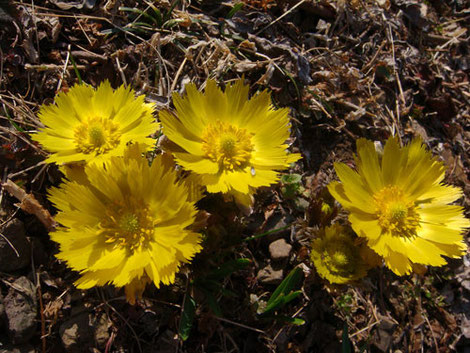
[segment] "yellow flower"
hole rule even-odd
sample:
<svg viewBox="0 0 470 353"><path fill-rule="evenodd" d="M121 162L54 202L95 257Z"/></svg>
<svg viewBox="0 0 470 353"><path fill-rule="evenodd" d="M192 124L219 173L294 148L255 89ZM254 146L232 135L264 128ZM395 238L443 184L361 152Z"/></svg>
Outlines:
<svg viewBox="0 0 470 353"><path fill-rule="evenodd" d="M196 200L187 200L192 194L185 183L178 181L172 164L162 156L157 156L150 167L142 153L143 149L137 145L132 145L126 149L123 157L111 157L106 164L89 164L84 168L89 183L68 181L57 188L52 188L49 193L51 201L59 210L56 220L63 226L51 234L51 238L60 245L59 259L66 261L71 268L80 272L81 276L76 283L78 288L85 289L110 283L117 287L125 287L127 299L133 303L142 292L147 282L152 282L157 286L174 282L175 275L182 263L187 263L200 249L201 235L188 229L194 223L197 212L194 204Z"/></svg>
<svg viewBox="0 0 470 353"><path fill-rule="evenodd" d="M425 149L420 140L415 140L401 149L396 138L390 138L385 144L383 155L379 155L375 150L373 142L362 139L357 140L357 155L356 159L357 172L342 163L335 163L335 170L342 183L334 182L327 186L332 195L350 212L349 219L355 232L360 236L366 238L369 246L385 260L385 264L397 275L410 274L413 264L439 266L447 263L442 255L455 258L462 256L467 248L463 240L462 233L464 229L470 226L470 222L464 216L462 207L455 205L448 205L461 197L462 193L459 188L442 184L445 174L445 167Z"/></svg>
<svg viewBox="0 0 470 353"><path fill-rule="evenodd" d="M224 192L222 193L237 192L250 195L256 187L268 186L278 180L277 170L287 169L290 163L294 162L300 158L300 154L288 154L286 141L289 136L289 112L287 108L275 110L271 103L270 95L266 90L248 100L249 86L243 84L243 80L239 80L234 84L228 86L223 93L213 80L208 80L204 94L199 92L193 84L186 85L186 98L176 94L172 98L176 108L177 118L168 111L161 111L159 115L165 135L181 149L173 149L177 164L201 176L201 183L207 187L207 191L211 193Z"/></svg>
<svg viewBox="0 0 470 353"><path fill-rule="evenodd" d="M323 228L320 231L319 237L312 241L311 258L319 275L331 283L342 284L349 283L363 277L367 274L367 270L373 266L374 262L370 263L365 261L365 259L372 259L377 260L378 256L364 244L360 244L356 242L351 233L346 230L348 229L337 224L333 224L332 226Z"/></svg>
<svg viewBox="0 0 470 353"><path fill-rule="evenodd" d="M153 107L149 104L145 104L143 96L135 97L133 91L123 86L114 91L107 80L96 89L84 84L74 86L67 93L61 92L55 97L55 104L43 105L38 114L41 121L46 127L31 138L38 142L47 150L52 153L47 160L48 163L102 162L112 156L122 156L127 143L136 142L149 147L155 143L148 136L156 132L159 127L152 115Z"/></svg>

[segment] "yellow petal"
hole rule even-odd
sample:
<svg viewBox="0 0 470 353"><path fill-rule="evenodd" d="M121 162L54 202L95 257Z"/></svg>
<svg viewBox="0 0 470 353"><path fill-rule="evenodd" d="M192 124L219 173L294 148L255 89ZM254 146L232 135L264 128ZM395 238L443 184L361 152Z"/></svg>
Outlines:
<svg viewBox="0 0 470 353"><path fill-rule="evenodd" d="M379 163L378 156L373 142L365 139L357 139L357 147L358 159L357 161L359 174L363 176L367 182L367 186L370 187L371 191L375 193L382 189L384 185L380 168Z"/></svg>

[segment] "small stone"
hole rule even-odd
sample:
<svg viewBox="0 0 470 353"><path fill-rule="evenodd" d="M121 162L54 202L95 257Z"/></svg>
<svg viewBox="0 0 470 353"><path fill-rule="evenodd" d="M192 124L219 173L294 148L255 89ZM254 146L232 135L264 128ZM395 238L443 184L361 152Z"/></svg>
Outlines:
<svg viewBox="0 0 470 353"><path fill-rule="evenodd" d="M9 334L14 344L26 343L34 334L37 326L36 318L37 314L37 308L36 289L32 282L23 276L17 279L10 288L9 292L4 301L5 311L7 317Z"/></svg>
<svg viewBox="0 0 470 353"><path fill-rule="evenodd" d="M274 269L270 264L258 271L257 277L258 281L259 281L264 284L278 284L282 281L283 277L283 272L282 268L280 269Z"/></svg>
<svg viewBox="0 0 470 353"><path fill-rule="evenodd" d="M287 243L285 239L282 238L273 242L269 245L269 250L271 258L274 261L282 261L288 259L289 256L292 249L291 245Z"/></svg>
<svg viewBox="0 0 470 353"><path fill-rule="evenodd" d="M22 222L17 219L13 219L0 228L0 232L3 236L0 236L0 272L12 272L24 268L30 264L31 252L31 247L26 237L24 226Z"/></svg>
<svg viewBox="0 0 470 353"><path fill-rule="evenodd" d="M466 339L470 339L470 320L465 317L463 317L461 321L461 325L460 326L462 334Z"/></svg>
<svg viewBox="0 0 470 353"><path fill-rule="evenodd" d="M67 352L73 353L77 352L88 352L94 345L94 334L90 322L89 313L85 312L82 312L70 318L60 326L59 331L63 346Z"/></svg>
<svg viewBox="0 0 470 353"><path fill-rule="evenodd" d="M293 223L294 220L292 216L288 215L283 215L280 213L274 213L268 220L265 227L263 231L270 231L279 230L262 238L269 243L284 237L289 237L291 233L291 229L287 226Z"/></svg>
<svg viewBox="0 0 470 353"><path fill-rule="evenodd" d="M374 345L379 351L383 352L387 352L389 351L393 341L393 334L396 327L396 324L392 321L382 316L381 321L377 327L373 335L373 340L372 345Z"/></svg>
<svg viewBox="0 0 470 353"><path fill-rule="evenodd" d="M102 313L94 317L91 324L94 330L94 336L96 343L97 347L102 349L105 348L110 336L109 329L112 323L106 313Z"/></svg>

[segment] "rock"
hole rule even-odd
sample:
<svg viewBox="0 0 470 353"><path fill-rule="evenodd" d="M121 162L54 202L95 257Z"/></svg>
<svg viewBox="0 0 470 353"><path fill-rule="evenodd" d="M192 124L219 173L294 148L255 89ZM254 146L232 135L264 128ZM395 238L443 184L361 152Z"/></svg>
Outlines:
<svg viewBox="0 0 470 353"><path fill-rule="evenodd" d="M59 331L63 346L67 352L73 353L76 352L88 352L94 345L94 333L90 323L89 312L83 312L71 317L60 326Z"/></svg>
<svg viewBox="0 0 470 353"><path fill-rule="evenodd" d="M289 215L285 215L285 216L278 212L276 212L269 218L264 228L263 232L271 231L279 229L282 229L282 230L277 231L266 236L262 238L264 240L270 243L281 238L285 238L290 236L291 232L291 227L286 227L294 222L294 218ZM287 228L283 230L282 228Z"/></svg>
<svg viewBox="0 0 470 353"><path fill-rule="evenodd" d="M289 256L292 249L292 246L285 241L286 240L282 238L273 242L269 245L269 250L271 258L274 261L282 261L288 259Z"/></svg>
<svg viewBox="0 0 470 353"><path fill-rule="evenodd" d="M372 343L379 351L384 352L389 352L390 348L393 341L393 334L396 327L396 324L392 321L382 316L381 321L378 325L376 330L374 332L372 339Z"/></svg>
<svg viewBox="0 0 470 353"><path fill-rule="evenodd" d="M25 343L34 335L37 324L36 320L37 312L37 308L36 289L32 282L23 276L17 279L12 285L4 301L5 312L7 317L9 333L13 343L16 344Z"/></svg>
<svg viewBox="0 0 470 353"><path fill-rule="evenodd" d="M467 339L470 339L470 320L463 316L460 326L461 331L463 336Z"/></svg>
<svg viewBox="0 0 470 353"><path fill-rule="evenodd" d="M16 346L9 344L5 345L0 346L0 353L34 353L36 352L32 345L26 344Z"/></svg>
<svg viewBox="0 0 470 353"><path fill-rule="evenodd" d="M274 269L271 264L270 264L258 271L257 277L258 281L259 281L264 284L278 284L282 281L283 277L283 272L282 268L280 269Z"/></svg>
<svg viewBox="0 0 470 353"><path fill-rule="evenodd" d="M59 331L63 346L67 352L87 352L97 348L104 349L109 339L110 335L108 330L111 326L111 322L108 316L104 313L98 313L94 315L86 311L81 311L71 317L60 326Z"/></svg>
<svg viewBox="0 0 470 353"><path fill-rule="evenodd" d="M101 313L94 317L91 323L94 331L94 337L96 344L97 348L104 349L108 341L110 336L109 329L112 323L108 316L104 313Z"/></svg>
<svg viewBox="0 0 470 353"><path fill-rule="evenodd" d="M26 237L24 226L22 222L17 219L13 219L0 228L0 232L3 236L0 236L0 272L10 272L19 270L29 265L31 256L31 247Z"/></svg>

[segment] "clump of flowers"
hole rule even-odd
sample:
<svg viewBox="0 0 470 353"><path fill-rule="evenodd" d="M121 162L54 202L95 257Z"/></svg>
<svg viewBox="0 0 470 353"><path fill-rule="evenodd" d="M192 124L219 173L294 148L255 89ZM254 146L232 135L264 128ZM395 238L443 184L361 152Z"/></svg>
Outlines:
<svg viewBox="0 0 470 353"><path fill-rule="evenodd" d="M383 154L377 153L373 142L363 139L357 141L356 171L341 163L335 163L335 170L341 182L332 182L328 187L331 194L350 212L349 219L355 232L366 239L369 246L384 259L386 265L397 275L403 275L411 272L414 264L438 266L446 264L446 260L442 256L457 258L462 256L467 248L463 240L462 231L470 226L469 220L464 217L462 206L448 205L463 196L459 188L442 184L445 174L445 167L425 149L420 140L414 140L408 145L401 148L396 138L390 138L385 144Z"/></svg>
<svg viewBox="0 0 470 353"><path fill-rule="evenodd" d="M190 261L193 256L201 250L201 235L189 229L195 221L197 212L193 195L186 182L178 181L176 173L170 160L160 155L156 157L151 165L142 155L143 147L135 144L125 149L123 157L111 157L106 164L89 164L84 168L89 183L67 181L58 188L52 188L49 193L49 199L59 210L55 220L62 226L51 234L51 239L60 244L60 251L57 257L67 263L71 268L80 272L81 276L76 282L78 288L85 289L110 283L117 287L125 287L127 299L132 303L142 294L146 284L152 282L157 286L174 282L176 273L181 265Z"/></svg>
<svg viewBox="0 0 470 353"><path fill-rule="evenodd" d="M102 162L113 156L123 156L125 147L130 141L151 147L155 141L147 137L156 132L159 126L152 115L153 109L151 105L145 103L143 96L135 97L134 92L123 86L114 91L107 80L96 89L84 84L75 85L67 93L62 92L57 95L54 104L42 106L38 114L40 120L46 127L31 138L39 143L51 154L46 161L50 163L77 163Z"/></svg>
<svg viewBox="0 0 470 353"><path fill-rule="evenodd" d="M365 276L368 270L376 264L378 256L364 244L359 244L358 239L354 239L352 232L347 228L337 224L320 229L317 239L313 240L311 248L311 258L319 275L333 284L346 284L357 280Z"/></svg>
<svg viewBox="0 0 470 353"><path fill-rule="evenodd" d="M204 94L199 92L193 83L186 86L186 97L174 94L173 98L177 117L168 111L161 111L159 116L164 132L168 139L181 148L172 151L178 164L199 176L202 183L210 193L227 193L247 195L252 194L255 188L272 185L279 177L276 171L287 169L290 163L294 162L300 158L300 154L288 154L286 141L289 136L289 112L287 108L277 110L272 107L270 94L265 90L248 100L249 87L240 80L226 88L225 92L218 88L214 81L208 80ZM244 198L238 195L238 199Z"/></svg>

